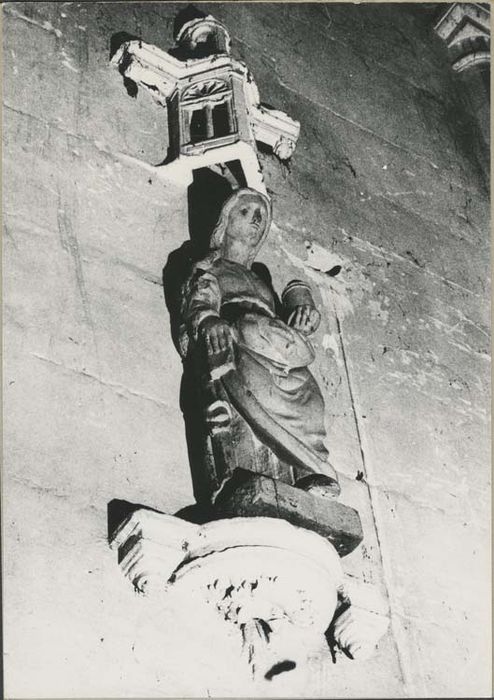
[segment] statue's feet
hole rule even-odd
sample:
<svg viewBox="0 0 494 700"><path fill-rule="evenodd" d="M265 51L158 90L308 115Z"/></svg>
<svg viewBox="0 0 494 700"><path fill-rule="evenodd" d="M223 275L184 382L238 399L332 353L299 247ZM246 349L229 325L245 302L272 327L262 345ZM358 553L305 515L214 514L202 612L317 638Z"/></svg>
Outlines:
<svg viewBox="0 0 494 700"><path fill-rule="evenodd" d="M325 498L334 499L338 497L341 491L339 483L334 479L323 474L314 473L305 476L301 478L295 483L295 487L307 492L315 496Z"/></svg>

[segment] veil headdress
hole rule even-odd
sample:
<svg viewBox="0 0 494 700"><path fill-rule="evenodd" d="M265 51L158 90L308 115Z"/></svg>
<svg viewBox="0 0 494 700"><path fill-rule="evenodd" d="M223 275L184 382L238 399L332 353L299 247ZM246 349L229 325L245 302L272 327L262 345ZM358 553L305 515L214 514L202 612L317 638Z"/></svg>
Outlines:
<svg viewBox="0 0 494 700"><path fill-rule="evenodd" d="M263 202L266 212L266 219L263 231L259 240L251 252L247 264L251 265L268 234L272 219L271 204L269 198L260 192L252 188L242 188L235 191L224 203L217 223L211 235L209 245L209 253L204 259L194 265L190 274L182 289L182 295L181 314L183 315L190 287L197 274L202 274L209 269L218 260L222 257L222 250L231 210L242 197L255 195ZM179 327L178 338L179 351L183 358L187 355L189 343L189 338L187 326L182 320Z"/></svg>
<svg viewBox="0 0 494 700"><path fill-rule="evenodd" d="M233 193L226 201L223 206L217 223L212 233L209 246L210 254L217 260L221 255L230 213L233 208L242 197L255 195L263 202L266 212L266 220L262 234L258 242L249 257L249 264L252 263L263 244L269 232L272 220L271 203L267 196L252 188L241 188Z"/></svg>

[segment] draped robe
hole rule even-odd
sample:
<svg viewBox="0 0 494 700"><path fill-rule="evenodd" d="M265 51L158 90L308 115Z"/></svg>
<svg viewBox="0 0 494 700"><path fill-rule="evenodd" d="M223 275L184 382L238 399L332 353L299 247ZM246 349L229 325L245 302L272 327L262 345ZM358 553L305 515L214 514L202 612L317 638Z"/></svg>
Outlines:
<svg viewBox="0 0 494 700"><path fill-rule="evenodd" d="M230 326L234 342L234 369L222 376L221 380L231 403L249 424L255 434L281 458L293 465L297 479L313 472L334 476L334 471L328 460L328 452L323 442L326 435L324 423L324 402L317 383L308 368L314 357L312 346L302 333L290 327L276 315L274 296L269 287L250 269L238 263L212 255L196 264L184 291L183 310L184 332L194 340L198 340L200 325L208 317L224 318Z"/></svg>

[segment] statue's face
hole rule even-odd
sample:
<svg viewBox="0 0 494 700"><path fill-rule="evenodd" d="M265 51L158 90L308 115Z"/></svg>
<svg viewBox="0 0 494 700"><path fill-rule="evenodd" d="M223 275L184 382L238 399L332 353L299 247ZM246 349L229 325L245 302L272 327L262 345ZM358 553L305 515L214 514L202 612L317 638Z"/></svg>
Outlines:
<svg viewBox="0 0 494 700"><path fill-rule="evenodd" d="M249 194L241 197L232 208L229 214L228 223L226 234L227 239L239 239L255 248L264 234L268 221L268 213L264 201L259 197L253 194Z"/></svg>

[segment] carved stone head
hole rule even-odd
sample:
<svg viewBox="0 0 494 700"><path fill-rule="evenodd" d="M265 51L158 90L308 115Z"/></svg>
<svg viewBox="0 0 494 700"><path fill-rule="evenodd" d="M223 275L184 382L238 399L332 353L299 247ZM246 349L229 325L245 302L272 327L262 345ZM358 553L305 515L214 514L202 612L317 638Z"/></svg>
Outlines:
<svg viewBox="0 0 494 700"><path fill-rule="evenodd" d="M271 223L271 205L269 199L261 193L251 188L243 188L234 192L224 204L219 218L210 240L210 250L222 252L227 245L230 238L240 240L250 248L251 252L249 257L252 262L261 247L269 231Z"/></svg>

